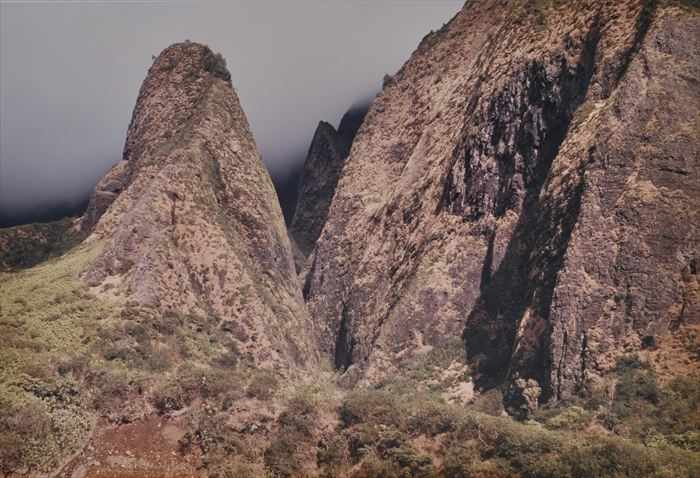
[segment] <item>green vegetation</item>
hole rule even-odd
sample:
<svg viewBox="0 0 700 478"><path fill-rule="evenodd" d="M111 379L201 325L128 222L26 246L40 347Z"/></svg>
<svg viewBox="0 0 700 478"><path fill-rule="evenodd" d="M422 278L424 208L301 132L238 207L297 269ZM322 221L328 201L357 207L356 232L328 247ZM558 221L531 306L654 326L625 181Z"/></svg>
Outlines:
<svg viewBox="0 0 700 478"><path fill-rule="evenodd" d="M0 335L3 339L0 349L0 440L2 471L7 472L21 465L39 469L49 469L54 459L79 447L91 428L95 417L85 405L86 398L81 389L77 372L83 365L82 358L89 349L89 337L94 331L94 324L109 316L109 307L93 297L77 278L77 273L97 254L99 247L76 249L61 259L53 259L35 268L9 274L0 274Z"/></svg>
<svg viewBox="0 0 700 478"><path fill-rule="evenodd" d="M440 346L435 347L424 353L415 355L402 361L399 365L402 374L397 378L397 383L403 381L424 383L433 390L445 390L455 383L461 381L469 381L469 376L462 371L456 369L454 373L444 373L452 366L464 366L464 345L461 339L456 337L448 340ZM391 385L390 381L384 385Z"/></svg>
<svg viewBox="0 0 700 478"><path fill-rule="evenodd" d="M51 471L58 461L83 445L99 416L116 423L138 420L152 409L162 414L178 411L198 400L208 401L223 411L244 395L245 387L268 400L274 392L276 384L266 371L259 374L242 363L236 344L218 318L170 314L162 316L154 310L116 302L94 295L78 276L100 252L100 244L75 247L61 257L50 259L30 269L0 274L0 335L3 339L0 351L0 472L7 473L21 467L37 471Z"/></svg>
<svg viewBox="0 0 700 478"><path fill-rule="evenodd" d="M278 431L264 453L264 461L266 466L275 476L286 477L298 476L302 470L303 466L299 452L300 448L312 441L318 417L316 403L308 397L302 396L296 396L289 401L285 409L278 418Z"/></svg>
<svg viewBox="0 0 700 478"><path fill-rule="evenodd" d="M243 378L240 373L234 373L230 371L207 367L193 367L186 364L181 366L154 390L150 398L157 412L161 414L169 413L189 407L194 401L198 399L207 401L221 410L227 410L231 404L243 396L242 386Z"/></svg>
<svg viewBox="0 0 700 478"><path fill-rule="evenodd" d="M80 355L87 351L86 339L94 328L93 324L109 316L109 307L92 296L87 289L77 278L78 272L97 254L95 247L79 249L59 260L55 259L35 268L11 274L0 274L0 286L3 292L0 296L0 332L4 340L0 351L3 367L0 371L0 380L4 382L23 373L40 378L54 374L55 370L42 370L41 365L53 363L56 358L66 359Z"/></svg>
<svg viewBox="0 0 700 478"><path fill-rule="evenodd" d="M672 441L679 443L687 443L688 449L696 449L700 443L693 443L692 437L700 430L700 382L697 378L677 377L664 387L658 385L654 371L646 364L633 356L624 358L619 361L615 372L618 378L613 402L606 419L607 425L616 433L647 442Z"/></svg>
<svg viewBox="0 0 700 478"><path fill-rule="evenodd" d="M501 414L500 394L493 390L481 395L470 406L447 404L439 391L426 386L422 373L419 381L414 381L415 369L406 369L408 378L395 377L379 386L344 392L328 382L304 387L279 388L271 401L285 399L284 407L270 427L271 432L265 446L262 461L269 476L347 476L355 478L374 477L548 477L691 477L700 473L700 456L698 452L698 382L687 378L677 379L666 385L656 383L652 370L636 357L623 357L610 378L614 392L608 399L596 393L579 402L541 410L528 422L519 422ZM242 458L245 446L239 448L226 457L221 454L217 467L232 461L255 467L257 457ZM413 362L422 366L431 361L424 356Z"/></svg>
<svg viewBox="0 0 700 478"><path fill-rule="evenodd" d="M76 397L77 393L74 388L61 386L49 389L38 386L34 389L23 390L2 385L0 389L0 472L7 474L16 469L29 465L42 463L47 456L56 455L63 452L64 446L72 450L92 426L92 419L80 408L80 404Z"/></svg>
<svg viewBox="0 0 700 478"><path fill-rule="evenodd" d="M61 220L47 223L40 223L30 224L9 228L0 229L0 271L26 268L31 267L51 257L57 257L64 253L79 242L79 234L71 230L74 218L66 218ZM3 246L8 243L11 247Z"/></svg>
<svg viewBox="0 0 700 478"><path fill-rule="evenodd" d="M539 417L544 423L533 422L519 423L507 417L494 417L466 408L446 404L433 395L419 393L410 398L389 394L382 390L363 390L349 393L340 407L341 429L347 438L351 459L365 462L361 468L365 473L356 476L435 476L456 477L489 476L557 477L624 476L696 476L700 469L700 456L687 450L682 450L670 440L647 445L602 430L588 428L595 415L581 407L574 406L548 412ZM630 387L629 380L621 381L615 407L624 401L649 400L649 382L633 380L639 387ZM444 462L440 471L415 447L421 437L438 437ZM681 406L683 413L698 409L686 382L683 388L677 384L671 387L678 399L679 388L689 402Z"/></svg>
<svg viewBox="0 0 700 478"><path fill-rule="evenodd" d="M502 395L496 388L478 395L469 406L446 403L449 389L470 380L460 340L405 359L397 373L375 387L344 391L336 385L331 371L319 371L317 377L286 377L250 365L239 350L231 327L217 317L159 313L152 309L117 303L94 295L77 277L99 251L99 245L82 247L30 269L0 276L0 332L3 338L0 355L0 472L8 473L21 468L48 471L64 456L83 446L99 416L116 423L137 420L150 413L184 417L187 432L180 442L181 453L196 453L210 477L251 476L450 477L700 477L700 380L684 376L661 384L651 367L634 355L621 358L605 384L590 388L580 401L539 410L527 423L502 416ZM250 415L239 416L239 410L249 410Z"/></svg>

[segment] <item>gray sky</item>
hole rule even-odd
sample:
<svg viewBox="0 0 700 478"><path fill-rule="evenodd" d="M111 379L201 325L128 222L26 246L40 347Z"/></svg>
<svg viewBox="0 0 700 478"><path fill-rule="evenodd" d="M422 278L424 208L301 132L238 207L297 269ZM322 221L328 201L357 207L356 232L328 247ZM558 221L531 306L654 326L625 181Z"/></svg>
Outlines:
<svg viewBox="0 0 700 478"><path fill-rule="evenodd" d="M151 57L172 43L188 39L208 44L213 50L224 54L265 163L273 175L280 175L304 154L319 119L335 123L352 103L375 95L385 73L394 73L408 57L423 36L449 20L463 4L463 0L404 0L368 1L275 0L135 2L131 1L1 2L0 7L0 213L15 213L84 197L101 175L121 157L123 142L138 90L151 62Z"/></svg>

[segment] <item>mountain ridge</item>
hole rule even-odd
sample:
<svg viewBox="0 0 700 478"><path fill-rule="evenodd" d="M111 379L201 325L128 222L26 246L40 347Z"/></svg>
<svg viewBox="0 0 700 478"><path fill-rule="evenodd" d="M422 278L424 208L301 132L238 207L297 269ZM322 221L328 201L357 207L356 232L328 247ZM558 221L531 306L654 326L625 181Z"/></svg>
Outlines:
<svg viewBox="0 0 700 478"><path fill-rule="evenodd" d="M638 329L619 331L616 339L582 333L597 321L625 320L612 311L607 319L595 318L625 273L614 279L600 268L598 289L602 303L590 307L586 326L577 318L576 299L557 275L578 267L576 283L594 253L577 230L586 226L588 237L623 226L632 235L636 226L623 220L599 226L587 207L603 199L615 211L603 181L592 187L591 176L601 177L606 154L615 149L620 158L630 156L646 139L622 141L616 137L623 102L635 114L642 108L651 115L657 98L648 69L654 68L680 114L658 122L673 131L677 120L692 129L692 109L697 100L690 81L693 61L681 43L697 41L695 17L654 2L629 2L618 6L587 3L571 8L564 4L541 8L525 1L512 9L500 8L501 2L472 2L440 31L426 37L406 65L392 77L374 103L347 162L313 258L307 298L311 314L323 325L322 346L332 358L340 343L347 352L342 368L357 364L370 382L396 372L396 357L410 355L426 344L438 347L449 336L462 336L479 385L487 389L506 380L513 413L525 413L538 405L524 396L534 394L543 402L571 397L615 364L614 356L622 350L641 349L642 336L655 335L670 324L658 310L641 308L636 313L650 315ZM692 258L698 224L692 205L698 198L691 181L639 165L684 198L678 205L665 204L655 211L680 233L661 247L651 225L646 250L653 250L644 269L651 278L627 287L643 287L648 295L665 294L663 307L674 308L685 301L677 291L681 271ZM665 146L678 150L679 165L697 156L697 142L688 134ZM663 76L671 54L678 56L677 64L691 69L686 74ZM660 252L669 246L687 259L676 264ZM644 208L632 200L612 214L627 214ZM643 105L631 85L650 94ZM646 121L641 114L630 118L643 130ZM646 165L657 161L652 152L643 157ZM659 130L647 129L645 134L663 139ZM620 239L603 241L613 249ZM557 312L563 307L573 307L568 315ZM614 167L626 172L628 168L619 162ZM639 243L629 249L646 248Z"/></svg>
<svg viewBox="0 0 700 478"><path fill-rule="evenodd" d="M139 92L120 161L97 183L82 218L0 230L0 470L9 476L104 477L352 477L694 477L700 468L700 278L699 140L700 11L679 1L563 2L471 0L441 29L428 35L368 107L350 107L337 128L320 121L307 154L296 213L287 229L278 195L262 162L225 62L206 45L187 41L167 47L153 62Z"/></svg>

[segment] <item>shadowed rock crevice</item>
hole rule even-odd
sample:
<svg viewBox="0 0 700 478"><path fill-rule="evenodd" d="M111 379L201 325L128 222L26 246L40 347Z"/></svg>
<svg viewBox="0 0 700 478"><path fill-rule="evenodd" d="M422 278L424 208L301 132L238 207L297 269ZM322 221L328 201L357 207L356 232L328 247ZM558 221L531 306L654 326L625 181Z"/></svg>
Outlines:
<svg viewBox="0 0 700 478"><path fill-rule="evenodd" d="M311 290L311 279L313 278L316 271L316 256L313 257L309 271L304 278L303 288L302 289L302 294L305 301L309 299L309 297Z"/></svg>
<svg viewBox="0 0 700 478"><path fill-rule="evenodd" d="M351 333L351 326L348 314L347 309L344 305L341 315L342 316L335 346L335 368L342 371L347 370L353 363L353 352L355 341Z"/></svg>
<svg viewBox="0 0 700 478"><path fill-rule="evenodd" d="M475 103L467 115L478 125L482 125L485 133L477 135L468 134L457 149L458 159L451 168L445 182L440 209L461 216L470 221L476 221L487 215L497 218L501 217L509 210L519 211L522 204L527 202L526 194L535 197L547 177L551 165L566 134L573 114L583 100L594 71L594 62L597 45L600 39L600 26L596 18L584 42L577 64L570 65L564 56L551 58L548 63L532 62L508 85L490 100L486 111L474 111Z"/></svg>
<svg viewBox="0 0 700 478"><path fill-rule="evenodd" d="M467 219L474 220L487 213L499 218L509 209L520 209L519 219L500 265L467 318L464 334L467 356L478 364L478 385L488 388L507 378L516 378L521 375L544 383L547 376L546 329L553 291L580 209L581 197L585 183L583 166L578 172L578 179L567 193L559 195L560 201L545 203L540 200L541 190L550 173L550 168L569 129L574 112L584 100L593 74L594 61L601 31L596 20L582 46L578 64L570 65L560 59L556 76L552 78L545 73L552 70L541 64L530 64L520 85L528 85L515 99L510 91L518 91L518 84L497 96L490 109L496 121L491 146L495 147L504 143L512 146L496 156L498 165L498 186L473 180L471 175L465 175L464 201L451 211L466 213ZM508 138L503 135L514 123L498 123L499 119L515 118L516 129ZM466 157L472 161L482 155L467 143ZM517 336L524 326L530 337ZM479 168L479 162L475 166L465 165L466 170ZM541 112L536 120L533 111ZM512 105L522 105L514 111ZM507 397L516 402L518 397Z"/></svg>
<svg viewBox="0 0 700 478"><path fill-rule="evenodd" d="M488 286L491 280L493 273L493 263L494 243L497 232L495 229L488 237L487 242L487 247L486 254L484 259L482 268L480 286L479 288L482 293L484 293Z"/></svg>
<svg viewBox="0 0 700 478"><path fill-rule="evenodd" d="M658 0L644 0L636 20L635 30L632 42L628 48L622 52L622 60L619 62L620 66L615 69L613 76L613 80L609 86L604 86L603 97L609 97L626 74L633 59L637 55L650 28L659 3Z"/></svg>
<svg viewBox="0 0 700 478"><path fill-rule="evenodd" d="M550 194L541 197L543 180L550 181L548 169L570 127L573 109L551 117L558 118L543 148L543 161L535 162L535 181L529 189L527 178L523 180L526 190L522 211L503 260L489 290L482 294L467 320L464 335L467 353L478 365L480 373L478 383L486 388L506 379L510 385L504 398L512 413L519 414L531 404L518 386L518 378L534 379L542 391L538 401L562 400L565 386L568 394L582 392L587 371L588 338L585 327L578 317L568 318L573 322L567 330L555 332L550 320L553 296L560 272L564 266L569 244L580 214L586 183L586 170L590 164L604 161L594 146L589 149L587 159L583 160L555 197ZM599 33L596 23L590 33L582 53L576 76L565 83L571 85L563 103L576 108L584 101L593 74ZM654 10L654 2L646 2L638 17L633 44L624 54L613 75L615 88L623 78L649 27ZM494 200L494 216L504 209ZM576 375L564 377L564 371L577 370ZM571 354L577 354L578 362L574 367ZM508 188L500 187L499 194ZM554 348L553 340L559 341Z"/></svg>

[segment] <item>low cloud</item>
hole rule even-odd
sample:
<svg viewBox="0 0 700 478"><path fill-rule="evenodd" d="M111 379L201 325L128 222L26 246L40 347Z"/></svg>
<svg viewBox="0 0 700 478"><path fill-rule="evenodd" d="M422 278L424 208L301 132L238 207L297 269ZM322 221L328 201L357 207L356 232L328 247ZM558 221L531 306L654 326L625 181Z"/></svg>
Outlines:
<svg viewBox="0 0 700 478"><path fill-rule="evenodd" d="M61 212L78 210L99 177L119 160L126 131L139 87L154 56L171 43L187 39L205 43L224 55L265 164L275 178L283 182L303 160L319 119L336 124L352 103L375 95L384 74L396 72L425 34L440 27L460 9L462 1L435 1L337 2L307 1L283 2L270 0L199 4L194 2L94 3L32 3L0 5L0 225L44 218L52 208Z"/></svg>

